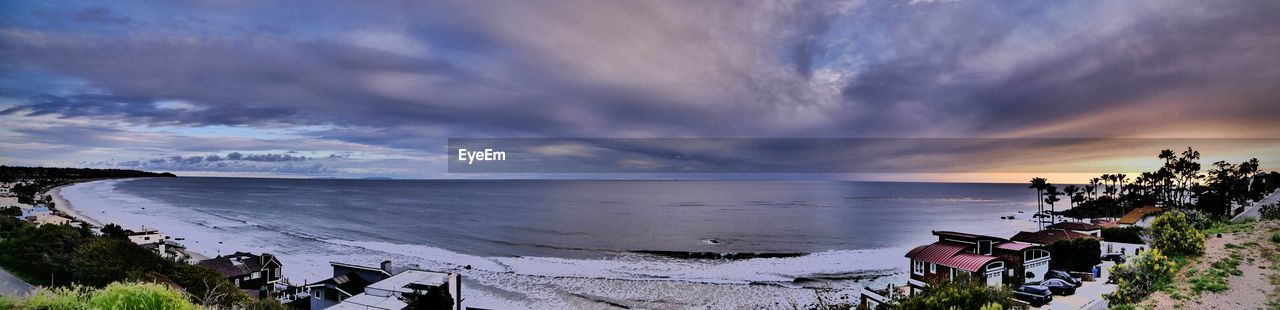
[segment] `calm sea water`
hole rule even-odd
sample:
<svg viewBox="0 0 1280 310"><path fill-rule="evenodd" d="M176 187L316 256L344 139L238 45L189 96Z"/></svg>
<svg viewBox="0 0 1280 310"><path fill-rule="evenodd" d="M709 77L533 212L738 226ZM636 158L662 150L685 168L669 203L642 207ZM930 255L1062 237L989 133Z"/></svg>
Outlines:
<svg viewBox="0 0 1280 310"><path fill-rule="evenodd" d="M270 251L286 259L286 276L314 280L327 275L327 261L374 263L385 258L433 269L456 269L471 264L464 276L480 293L474 301L508 306L541 308L578 307L600 301L654 307L681 305L765 305L782 298L805 298L814 285L854 287L870 280L889 281L905 267L904 250L933 239L930 230L958 230L1006 236L1034 226L1027 218L1035 207L1034 192L1019 184L706 181L564 181L530 180L474 181L442 180L315 180L182 177L96 182L74 185L62 191L74 207L101 221L156 228L185 239L190 248L210 255L237 250ZM638 293L636 285L665 286ZM1018 220L999 220L999 216L1018 215ZM829 279L821 284L801 283L815 279ZM723 254L738 259L709 259Z"/></svg>

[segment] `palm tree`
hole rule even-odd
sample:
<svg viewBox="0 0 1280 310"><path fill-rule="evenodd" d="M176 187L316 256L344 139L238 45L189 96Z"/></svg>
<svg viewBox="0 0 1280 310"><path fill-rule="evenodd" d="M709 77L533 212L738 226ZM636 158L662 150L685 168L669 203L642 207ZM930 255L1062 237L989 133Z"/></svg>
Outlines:
<svg viewBox="0 0 1280 310"><path fill-rule="evenodd" d="M1076 193L1081 189L1075 185L1069 185L1064 188L1064 193L1068 196L1070 207L1073 208L1078 201L1076 198Z"/></svg>
<svg viewBox="0 0 1280 310"><path fill-rule="evenodd" d="M1127 176L1128 175L1122 174L1115 175L1115 176L1118 183L1119 194L1120 196L1124 196L1124 186L1127 181L1128 181Z"/></svg>
<svg viewBox="0 0 1280 310"><path fill-rule="evenodd" d="M1097 197L1097 192L1100 188L1099 185L1101 184L1102 180L1101 178L1092 178L1090 181L1090 193L1091 199L1096 199Z"/></svg>
<svg viewBox="0 0 1280 310"><path fill-rule="evenodd" d="M1051 224L1056 223L1056 214L1054 206L1056 202L1060 201L1059 197L1062 193L1058 191L1057 187L1052 185L1046 185L1044 202L1049 204L1050 208L1050 212L1049 213L1051 221Z"/></svg>
<svg viewBox="0 0 1280 310"><path fill-rule="evenodd" d="M1036 215L1043 213L1043 193L1047 186L1048 186L1047 179L1043 178L1036 177L1031 179L1029 188L1036 190L1037 196L1038 209ZM1039 221L1037 218L1037 222Z"/></svg>

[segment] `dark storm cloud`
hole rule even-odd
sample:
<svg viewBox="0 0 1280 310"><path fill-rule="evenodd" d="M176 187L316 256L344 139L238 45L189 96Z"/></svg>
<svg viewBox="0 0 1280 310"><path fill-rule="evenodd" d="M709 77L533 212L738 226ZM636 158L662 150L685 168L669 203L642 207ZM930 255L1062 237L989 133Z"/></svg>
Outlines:
<svg viewBox="0 0 1280 310"><path fill-rule="evenodd" d="M1007 1L910 2L898 1L717 1L377 2L118 3L87 7L38 3L7 3L0 24L0 117L54 118L140 126L278 128L315 126L301 138L267 140L248 136L180 142L178 138L152 137L131 143L118 132L77 134L83 126L19 128L11 139L26 141L35 136L67 138L59 143L76 146L134 143L139 150L181 149L166 153L203 154L233 150L280 150L279 144L339 152L352 145L415 151L435 157L448 137L1103 137L1132 136L1276 136L1280 129L1273 120L1280 116L1280 57L1280 3L1273 1L1174 1ZM770 159L787 154L767 145L744 145L737 155L716 159L728 162L743 154ZM666 153L663 146L612 145L628 153ZM199 165L214 165L237 160L228 155L202 155Z"/></svg>
<svg viewBox="0 0 1280 310"><path fill-rule="evenodd" d="M188 156L176 155L154 158L130 160L104 160L81 163L84 165L94 167L123 167L135 169L143 169L155 171L190 171L225 172L282 173L291 173L314 174L332 172L332 169L321 163L301 164L312 159L307 157L273 153L255 153L243 154L239 152L232 152L222 156L217 154Z"/></svg>
<svg viewBox="0 0 1280 310"><path fill-rule="evenodd" d="M890 30L891 37L911 39L912 48L894 50L899 53L887 61L874 63L842 92L853 101L871 104L887 112L897 102L920 102L922 113L939 121L968 123L975 133L995 133L1024 129L1064 120L1080 119L1124 105L1139 105L1141 100L1164 93L1187 89L1213 94L1223 100L1198 104L1218 105L1207 114L1191 113L1188 108L1171 104L1162 107L1178 117L1167 118L1170 123L1190 118L1238 117L1251 118L1240 111L1256 112L1252 118L1275 117L1280 109L1250 100L1233 99L1229 93L1241 93L1231 85L1274 85L1280 81L1280 59L1269 56L1280 52L1280 22L1271 17L1280 10L1280 3L1269 1L1240 1L1232 2L1200 2L1132 8L1146 11L1127 12L1119 8L1102 6L1065 21L1052 11L1060 8L1027 2L1010 3L980 2L950 10L904 9L899 15L889 14L877 18L892 19L913 13L938 25L929 28L908 22ZM919 126L919 119L872 113L873 117L860 119L876 126L896 127ZM966 67L966 63L986 57L985 61L1011 67L997 75L982 71L990 67ZM1018 41L1041 45L1029 47L1034 53L1014 49L992 50ZM1276 98L1280 90L1272 89L1243 94L1257 98ZM933 32L937 29L981 29L977 33ZM1123 19L1107 18L1107 14L1124 14Z"/></svg>

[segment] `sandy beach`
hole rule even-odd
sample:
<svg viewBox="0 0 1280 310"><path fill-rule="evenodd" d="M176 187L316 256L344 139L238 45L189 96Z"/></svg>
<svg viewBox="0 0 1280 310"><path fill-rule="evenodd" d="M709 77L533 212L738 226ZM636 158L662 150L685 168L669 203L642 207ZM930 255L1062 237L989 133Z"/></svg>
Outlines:
<svg viewBox="0 0 1280 310"><path fill-rule="evenodd" d="M70 218L80 220L93 226L101 229L102 224L99 220L91 218L91 216L85 215L79 210L65 197L61 193L62 187L74 186L74 184L79 184L93 182L108 181L108 179L93 179L93 181L86 181L67 184L53 188L44 194L51 196L56 205L56 209ZM196 261L209 259L210 256L205 255L195 251L186 250L186 255L191 255L191 259ZM120 179L114 179L114 181L120 181Z"/></svg>
<svg viewBox="0 0 1280 310"><path fill-rule="evenodd" d="M78 183L74 183L56 187L46 192L45 194L50 195L53 199L56 209L61 212L74 219L82 221L91 225L94 227L102 227L102 224L93 218L86 216L78 212L71 203L60 194L61 189L64 187L73 185Z"/></svg>

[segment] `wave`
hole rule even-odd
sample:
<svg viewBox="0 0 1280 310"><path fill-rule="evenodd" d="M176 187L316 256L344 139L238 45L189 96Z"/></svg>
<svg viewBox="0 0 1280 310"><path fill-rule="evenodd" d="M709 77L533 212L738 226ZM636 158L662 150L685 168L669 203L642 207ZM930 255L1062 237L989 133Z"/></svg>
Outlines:
<svg viewBox="0 0 1280 310"><path fill-rule="evenodd" d="M700 259L723 260L737 260L763 258L784 258L797 257L809 254L810 253L763 253L741 252L729 252L725 253L717 252L670 251L660 250L637 250L629 252L681 259Z"/></svg>
<svg viewBox="0 0 1280 310"><path fill-rule="evenodd" d="M271 221L247 220L232 214L205 211L195 207L174 205L114 190L119 181L78 184L64 190L64 194L89 216L101 215L104 221L135 227L145 225L185 239L184 243L190 249L210 256L240 250L274 253L286 264L285 275L296 283L315 281L332 275L329 261L373 265L387 259L399 264L413 264L423 269L462 272L469 291L468 305L502 308L597 308L605 305L646 308L722 305L771 307L779 300L806 300L813 297L812 287L856 287L864 283L873 283L901 273L904 249L840 250L813 252L779 252L775 253L647 250L612 250L554 247L560 249L609 254L598 258L579 258L532 256L489 256L466 254L431 245L377 241L378 237L359 234L331 234L346 236L342 239L303 232ZM538 246L495 240L474 240L519 246Z"/></svg>

